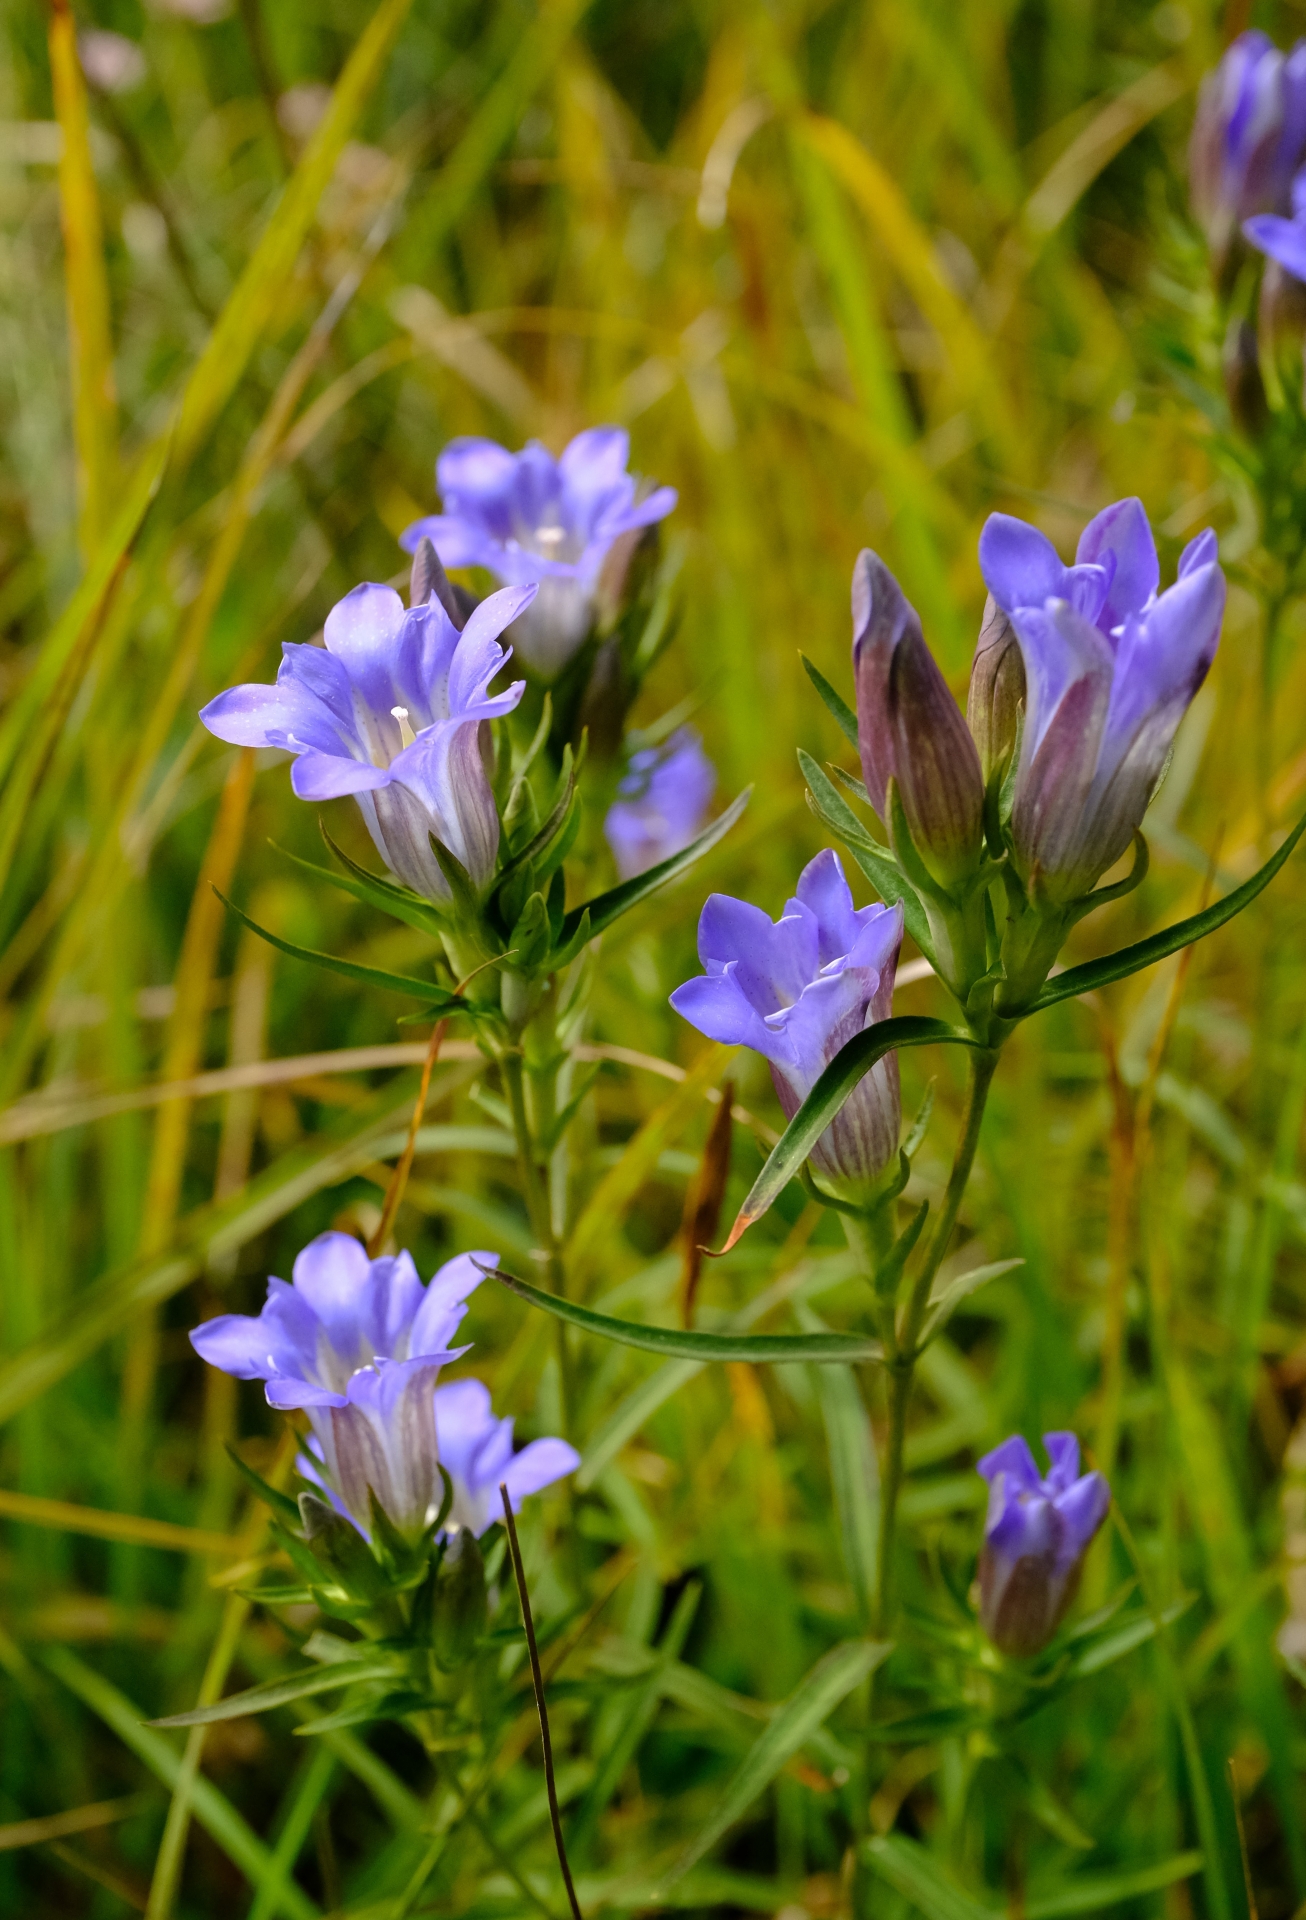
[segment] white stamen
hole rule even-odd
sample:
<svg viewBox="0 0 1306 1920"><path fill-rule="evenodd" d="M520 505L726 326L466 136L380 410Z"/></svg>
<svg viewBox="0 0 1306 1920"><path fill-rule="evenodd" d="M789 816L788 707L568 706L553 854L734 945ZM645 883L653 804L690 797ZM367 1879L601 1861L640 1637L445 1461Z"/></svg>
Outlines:
<svg viewBox="0 0 1306 1920"><path fill-rule="evenodd" d="M402 706L396 706L391 709L392 716L399 722L401 742L401 748L406 748L414 742L416 736L409 722L409 710Z"/></svg>
<svg viewBox="0 0 1306 1920"><path fill-rule="evenodd" d="M562 525L552 524L538 527L534 530L534 539L538 548L547 549L561 544L566 536L566 530Z"/></svg>

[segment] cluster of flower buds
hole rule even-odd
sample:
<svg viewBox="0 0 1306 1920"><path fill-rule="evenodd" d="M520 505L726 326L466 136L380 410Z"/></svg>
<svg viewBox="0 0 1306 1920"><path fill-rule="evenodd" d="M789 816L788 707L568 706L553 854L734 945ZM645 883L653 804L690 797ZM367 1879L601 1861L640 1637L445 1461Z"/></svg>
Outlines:
<svg viewBox="0 0 1306 1920"><path fill-rule="evenodd" d="M446 1263L424 1287L408 1252L371 1260L356 1238L329 1231L308 1244L295 1260L291 1285L273 1277L260 1315L222 1315L195 1328L190 1339L202 1359L239 1378L263 1380L269 1406L306 1415L309 1433L296 1465L301 1478L298 1536L281 1529L281 1542L303 1573L310 1596L328 1613L357 1618L403 1595L424 1595L423 1626L444 1668L454 1665L469 1652L486 1604L477 1540L501 1513L501 1484L514 1507L575 1469L580 1457L563 1439L540 1438L514 1453L512 1421L495 1419L485 1385L471 1377L439 1385L440 1369L469 1351L454 1341L470 1295L497 1258L491 1253L464 1254ZM409 1602L404 1625L413 1626L415 1600Z"/></svg>
<svg viewBox="0 0 1306 1920"><path fill-rule="evenodd" d="M1088 523L1069 567L1039 530L1005 514L990 515L980 538L980 564L989 593L972 668L967 714L964 718L924 640L918 617L884 563L867 551L857 560L852 594L858 737L866 795L888 834L900 898L915 894L928 924L932 963L972 1018L982 1024L987 1010L1012 1015L1030 1004L1074 921L1106 895L1092 890L1135 840L1181 719L1212 664L1223 618L1225 588L1212 532L1201 533L1182 553L1176 583L1162 593L1155 541L1140 501L1126 499L1107 508Z"/></svg>

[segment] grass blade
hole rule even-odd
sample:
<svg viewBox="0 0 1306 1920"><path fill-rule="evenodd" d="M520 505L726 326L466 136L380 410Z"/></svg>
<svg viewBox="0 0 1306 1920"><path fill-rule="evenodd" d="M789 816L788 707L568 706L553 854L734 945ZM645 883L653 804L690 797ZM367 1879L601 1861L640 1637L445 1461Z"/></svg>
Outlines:
<svg viewBox="0 0 1306 1920"><path fill-rule="evenodd" d="M960 1887L924 1846L901 1835L892 1834L873 1838L864 1844L862 1857L877 1875L912 1903L915 1909L929 1920L994 1920L999 1909L980 1901Z"/></svg>
<svg viewBox="0 0 1306 1920"><path fill-rule="evenodd" d="M775 1710L770 1722L723 1790L712 1818L666 1874L659 1890L661 1897L700 1860L744 1813L792 1756L818 1730L838 1705L884 1660L891 1648L885 1643L858 1640L841 1643L820 1659L790 1696Z"/></svg>

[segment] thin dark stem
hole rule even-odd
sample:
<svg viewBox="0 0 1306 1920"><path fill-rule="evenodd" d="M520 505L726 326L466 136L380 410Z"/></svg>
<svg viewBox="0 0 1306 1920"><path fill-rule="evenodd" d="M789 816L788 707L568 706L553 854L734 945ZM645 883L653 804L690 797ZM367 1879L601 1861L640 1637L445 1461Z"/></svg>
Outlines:
<svg viewBox="0 0 1306 1920"><path fill-rule="evenodd" d="M524 1629L528 1646L536 1703L540 1724L548 1803L558 1859L574 1920L583 1920L566 1855L556 1790L552 1750L542 1674L521 1553L511 1503L506 1484L500 1483L500 1491L512 1562L518 1590Z"/></svg>

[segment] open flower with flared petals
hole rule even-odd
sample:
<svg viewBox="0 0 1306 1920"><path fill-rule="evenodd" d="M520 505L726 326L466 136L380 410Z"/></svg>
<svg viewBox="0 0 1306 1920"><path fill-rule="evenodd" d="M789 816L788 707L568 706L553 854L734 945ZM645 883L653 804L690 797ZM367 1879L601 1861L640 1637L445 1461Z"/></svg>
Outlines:
<svg viewBox="0 0 1306 1920"><path fill-rule="evenodd" d="M1154 792L1180 721L1208 672L1218 644L1226 600L1214 533L1202 532L1183 550L1176 584L1158 595L1160 572L1155 544L1141 501L1127 498L1103 510L1084 529L1073 566L1064 565L1050 541L1034 527L1004 514L990 515L980 538L980 563L988 589L1013 626L1023 656L1026 708L1013 796L1011 832L1017 866L1036 898L1059 905L1083 895L1127 849Z"/></svg>
<svg viewBox="0 0 1306 1920"><path fill-rule="evenodd" d="M838 1050L864 1027L890 1016L895 971L903 932L902 908L873 905L856 911L837 853L827 848L806 867L778 922L748 902L713 894L702 909L697 948L706 971L671 994L671 1004L700 1031L718 1042L747 1045L769 1060L776 1091L787 1117L792 1117ZM810 1154L814 1170L863 1194L896 1157L901 1124L897 1059L891 1054L863 1078Z"/></svg>
<svg viewBox="0 0 1306 1920"><path fill-rule="evenodd" d="M291 1285L270 1278L266 1303L258 1316L222 1315L193 1330L190 1340L203 1359L238 1378L263 1380L269 1405L307 1411L323 1482L360 1527L370 1527L369 1489L400 1531L419 1533L438 1509L442 1495L433 1396L441 1366L468 1350L451 1344L466 1310L465 1301L497 1259L493 1253L464 1254L446 1263L424 1287L408 1252L372 1260L353 1236L328 1231L310 1243L296 1258Z"/></svg>
<svg viewBox="0 0 1306 1920"><path fill-rule="evenodd" d="M380 855L399 881L434 901L448 901L451 892L431 847L432 834L455 855L479 886L493 874L499 843L499 819L481 755L480 724L512 711L525 689L521 680L492 695L489 687L510 657L499 638L534 598L529 584L495 593L478 606L459 632L437 600L409 610L389 587L367 584L355 588L326 618L324 647L286 643L276 685L248 684L229 689L206 706L199 717L212 734L235 745L279 747L296 755L291 786L301 799L318 801L353 794Z"/></svg>
<svg viewBox="0 0 1306 1920"><path fill-rule="evenodd" d="M604 821L604 830L622 880L633 878L684 849L701 830L716 783L716 772L703 750L698 734L683 727L661 746L639 750L631 756L629 768L618 787L617 796Z"/></svg>
<svg viewBox="0 0 1306 1920"><path fill-rule="evenodd" d="M523 1497L540 1491L575 1470L581 1462L578 1452L561 1438L540 1437L514 1453L512 1418L499 1419L493 1414L489 1389L476 1378L464 1378L436 1388L433 1400L440 1460L451 1481L455 1493L447 1524L466 1527L479 1536L503 1514L499 1486L505 1483L514 1512L519 1511Z"/></svg>
<svg viewBox="0 0 1306 1920"><path fill-rule="evenodd" d="M1190 144L1189 172L1192 207L1207 236L1218 270L1222 268L1242 221L1255 214L1286 212L1290 182L1306 151L1306 42L1299 41L1286 56L1261 31L1248 30L1234 39L1217 67L1203 81Z"/></svg>
<svg viewBox="0 0 1306 1920"><path fill-rule="evenodd" d="M444 511L416 522L400 538L405 549L414 552L423 535L430 538L445 568L483 566L506 584L537 583L540 590L531 608L517 621L511 637L520 657L539 675L550 679L564 667L591 630L600 574L617 541L664 518L676 504L676 490L663 486L643 492L628 471L629 437L621 428L600 426L578 434L558 458L534 440L516 454L489 440L465 436L451 442L439 457L435 473Z"/></svg>
<svg viewBox="0 0 1306 1920"><path fill-rule="evenodd" d="M991 1487L979 1572L981 1625L999 1651L1018 1656L1034 1655L1049 1643L1073 1599L1086 1553L1111 1504L1107 1480L1098 1471L1079 1475L1080 1446L1074 1433L1058 1432L1043 1436L1051 1467L1041 1476L1027 1440L1016 1434L978 1461L978 1470Z"/></svg>

